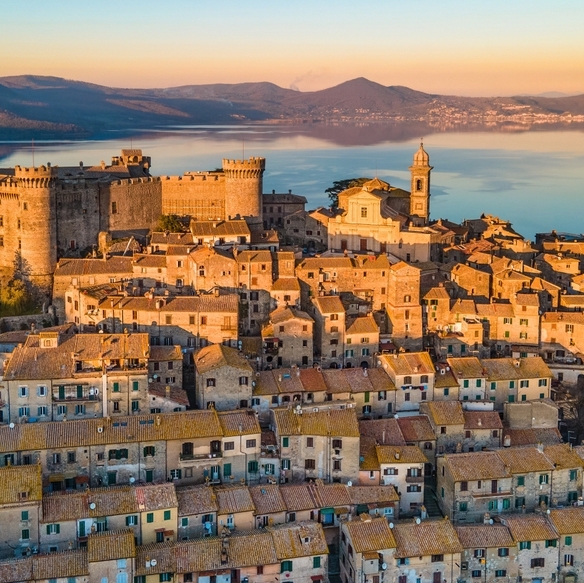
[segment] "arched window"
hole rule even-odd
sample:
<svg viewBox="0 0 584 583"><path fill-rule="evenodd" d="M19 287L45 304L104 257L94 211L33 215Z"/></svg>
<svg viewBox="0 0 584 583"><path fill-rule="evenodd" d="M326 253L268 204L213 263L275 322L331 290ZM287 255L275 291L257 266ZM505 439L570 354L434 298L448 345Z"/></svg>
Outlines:
<svg viewBox="0 0 584 583"><path fill-rule="evenodd" d="M417 179L416 182L416 191L422 191L423 189L423 183L422 179Z"/></svg>

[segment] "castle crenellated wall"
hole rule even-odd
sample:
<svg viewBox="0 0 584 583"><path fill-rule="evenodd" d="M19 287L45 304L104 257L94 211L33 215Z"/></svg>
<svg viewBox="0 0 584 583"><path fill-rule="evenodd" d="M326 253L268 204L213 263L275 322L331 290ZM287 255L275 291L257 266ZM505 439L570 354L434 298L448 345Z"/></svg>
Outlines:
<svg viewBox="0 0 584 583"><path fill-rule="evenodd" d="M113 158L111 175L107 171L97 178L94 174L85 175L82 166L79 171L72 171L48 165L30 168L17 166L0 178L0 270L11 271L17 251L22 253L34 281L43 286L50 285L58 257L68 254L85 253L96 244L99 231L109 232L115 237L146 235L156 224L161 214L187 215L199 220L224 220L230 218L244 218L252 225L262 226L262 198L265 158L251 158L247 160L223 160L223 171L211 172L188 172L181 176L115 178L116 166L131 172L149 172L151 158L143 156L140 150L123 150L121 156Z"/></svg>

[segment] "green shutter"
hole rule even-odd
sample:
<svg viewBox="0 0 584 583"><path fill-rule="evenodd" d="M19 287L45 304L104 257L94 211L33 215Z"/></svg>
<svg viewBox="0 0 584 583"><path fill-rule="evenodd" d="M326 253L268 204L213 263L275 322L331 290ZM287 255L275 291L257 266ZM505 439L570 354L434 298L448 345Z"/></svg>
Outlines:
<svg viewBox="0 0 584 583"><path fill-rule="evenodd" d="M367 403L370 401L370 392L368 391L367 390L364 394L364 402Z"/></svg>
<svg viewBox="0 0 584 583"><path fill-rule="evenodd" d="M171 519L171 511L169 510L165 510L164 513L164 520L166 521Z"/></svg>
<svg viewBox="0 0 584 583"><path fill-rule="evenodd" d="M316 569L321 567L321 557L319 556L315 556L317 557L313 557L313 568Z"/></svg>
<svg viewBox="0 0 584 583"><path fill-rule="evenodd" d="M289 447L289 437L283 437L282 440L282 447L286 448Z"/></svg>
<svg viewBox="0 0 584 583"><path fill-rule="evenodd" d="M63 386L59 386L58 389L59 400L61 400L65 399L65 387Z"/></svg>
<svg viewBox="0 0 584 583"><path fill-rule="evenodd" d="M113 392L119 392L119 382L114 382L113 385Z"/></svg>
<svg viewBox="0 0 584 583"><path fill-rule="evenodd" d="M232 464L230 463L224 463L223 466L223 474L225 478L229 478L232 474Z"/></svg>
<svg viewBox="0 0 584 583"><path fill-rule="evenodd" d="M147 524L148 523L153 523L154 521L154 514L152 513L148 513L146 517Z"/></svg>
<svg viewBox="0 0 584 583"><path fill-rule="evenodd" d="M78 399L82 399L83 397L83 386L81 385L77 385L77 397Z"/></svg>
<svg viewBox="0 0 584 583"><path fill-rule="evenodd" d="M567 546L571 546L572 544L572 536L566 536L565 539L565 545Z"/></svg>
<svg viewBox="0 0 584 583"><path fill-rule="evenodd" d="M134 391L138 391L139 389L139 382L137 381L133 381L132 384L132 390Z"/></svg>

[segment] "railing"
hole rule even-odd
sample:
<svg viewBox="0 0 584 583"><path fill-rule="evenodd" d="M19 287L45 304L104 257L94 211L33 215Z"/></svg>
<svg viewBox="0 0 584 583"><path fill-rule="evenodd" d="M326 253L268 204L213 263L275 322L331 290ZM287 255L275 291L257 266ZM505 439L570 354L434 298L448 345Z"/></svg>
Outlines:
<svg viewBox="0 0 584 583"><path fill-rule="evenodd" d="M222 458L222 451L217 452L213 452L197 454L191 453L192 454L180 453L180 461L187 461L207 459Z"/></svg>
<svg viewBox="0 0 584 583"><path fill-rule="evenodd" d="M424 475L416 476L407 475L405 479L406 483L423 483L424 481Z"/></svg>

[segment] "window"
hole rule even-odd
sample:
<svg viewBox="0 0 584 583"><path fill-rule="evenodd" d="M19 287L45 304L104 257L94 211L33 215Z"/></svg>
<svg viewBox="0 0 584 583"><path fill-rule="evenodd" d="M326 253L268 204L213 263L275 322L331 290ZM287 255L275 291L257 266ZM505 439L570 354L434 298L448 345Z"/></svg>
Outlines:
<svg viewBox="0 0 584 583"><path fill-rule="evenodd" d="M529 386L529 380L521 380L520 383L520 388L528 388Z"/></svg>
<svg viewBox="0 0 584 583"><path fill-rule="evenodd" d="M289 470L290 468L290 459L281 459L281 469L284 470Z"/></svg>
<svg viewBox="0 0 584 583"><path fill-rule="evenodd" d="M152 513L147 513L146 519L147 523L153 523L154 521L154 513L150 512Z"/></svg>
<svg viewBox="0 0 584 583"><path fill-rule="evenodd" d="M313 557L313 568L316 569L321 567L321 557L319 556L315 557Z"/></svg>
<svg viewBox="0 0 584 583"><path fill-rule="evenodd" d="M443 554L437 554L431 556L431 562L441 562L445 559L444 558Z"/></svg>
<svg viewBox="0 0 584 583"><path fill-rule="evenodd" d="M114 382L113 385L113 392L120 392L120 389L119 382Z"/></svg>
<svg viewBox="0 0 584 583"><path fill-rule="evenodd" d="M342 449L342 439L333 439L332 441L332 445L333 449Z"/></svg>
<svg viewBox="0 0 584 583"><path fill-rule="evenodd" d="M481 570L472 570L472 577L475 578L480 578L481 576Z"/></svg>
<svg viewBox="0 0 584 583"><path fill-rule="evenodd" d="M28 387L26 386L20 386L18 389L18 396L21 397L27 397L28 393Z"/></svg>
<svg viewBox="0 0 584 583"><path fill-rule="evenodd" d="M281 564L281 573L287 572L291 572L293 566L292 561L288 560L287 561L283 561Z"/></svg>
<svg viewBox="0 0 584 583"><path fill-rule="evenodd" d="M246 448L255 448L256 446L256 439L250 439L246 440Z"/></svg>
<svg viewBox="0 0 584 583"><path fill-rule="evenodd" d="M47 524L46 527L46 533L47 535L58 534L60 533L60 524Z"/></svg>
<svg viewBox="0 0 584 583"><path fill-rule="evenodd" d="M336 471L340 471L341 469L341 460L334 460L333 463L333 470Z"/></svg>
<svg viewBox="0 0 584 583"><path fill-rule="evenodd" d="M214 378L207 378L206 382L206 386L209 387L215 387L216 385L216 379Z"/></svg>
<svg viewBox="0 0 584 583"><path fill-rule="evenodd" d="M499 570L495 570L495 577L500 578L506 577L507 575L507 571L503 569L497 569Z"/></svg>
<svg viewBox="0 0 584 583"><path fill-rule="evenodd" d="M171 520L171 510L165 510L164 513L164 521Z"/></svg>
<svg viewBox="0 0 584 583"><path fill-rule="evenodd" d="M535 558L531 560L531 568L542 567L546 566L545 565L545 559L543 558Z"/></svg>
<svg viewBox="0 0 584 583"><path fill-rule="evenodd" d="M524 486L525 484L525 476L518 476L517 479L517 486Z"/></svg>
<svg viewBox="0 0 584 583"><path fill-rule="evenodd" d="M564 566L573 566L574 564L574 556L571 554L565 554L564 557Z"/></svg>
<svg viewBox="0 0 584 583"><path fill-rule="evenodd" d="M21 511L21 521L28 521L29 519L29 512L27 511Z"/></svg>
<svg viewBox="0 0 584 583"><path fill-rule="evenodd" d="M67 463L71 464L76 462L76 452L72 451L71 452L67 452Z"/></svg>
<svg viewBox="0 0 584 583"><path fill-rule="evenodd" d="M466 481L461 481L460 484L460 491L468 491L468 482Z"/></svg>
<svg viewBox="0 0 584 583"><path fill-rule="evenodd" d="M565 539L564 544L567 546L571 546L572 544L572 536L566 536Z"/></svg>
<svg viewBox="0 0 584 583"><path fill-rule="evenodd" d="M145 446L143 449L143 453L144 457L154 457L155 455L155 446Z"/></svg>
<svg viewBox="0 0 584 583"><path fill-rule="evenodd" d="M505 557L509 556L509 549L507 548L499 548L498 551L498 556L501 557Z"/></svg>
<svg viewBox="0 0 584 583"><path fill-rule="evenodd" d="M228 442L225 442L224 445L224 451L234 450L234 442L232 441Z"/></svg>
<svg viewBox="0 0 584 583"><path fill-rule="evenodd" d="M305 469L310 470L314 470L315 468L315 460L313 459L305 459Z"/></svg>
<svg viewBox="0 0 584 583"><path fill-rule="evenodd" d="M126 517L126 526L134 526L138 524L138 516L136 515L130 515Z"/></svg>
<svg viewBox="0 0 584 583"><path fill-rule="evenodd" d="M289 437L283 437L282 440L282 447L285 448L289 447Z"/></svg>
<svg viewBox="0 0 584 583"><path fill-rule="evenodd" d="M572 469L569 473L569 477L570 481L572 481L576 480L578 476L578 472L576 469Z"/></svg>
<svg viewBox="0 0 584 583"><path fill-rule="evenodd" d="M557 545L557 539L550 539L545 541L545 548L554 547L558 546Z"/></svg>
<svg viewBox="0 0 584 583"><path fill-rule="evenodd" d="M548 484L549 476L548 474L541 474L539 477L539 484Z"/></svg>
<svg viewBox="0 0 584 583"><path fill-rule="evenodd" d="M312 437L307 437L306 440L306 447L311 448L315 447L314 446L314 438Z"/></svg>
<svg viewBox="0 0 584 583"><path fill-rule="evenodd" d="M258 461L254 461L249 461L248 464L248 472L251 473L257 473L259 470L259 466Z"/></svg>
<svg viewBox="0 0 584 583"><path fill-rule="evenodd" d="M531 548L531 541L521 541L519 544L519 550L530 550Z"/></svg>
<svg viewBox="0 0 584 583"><path fill-rule="evenodd" d="M21 540L29 540L30 538L30 533L29 529L23 529L21 532Z"/></svg>
<svg viewBox="0 0 584 583"><path fill-rule="evenodd" d="M361 213L361 218L367 218L367 211L368 211L367 207L361 207L360 211Z"/></svg>
<svg viewBox="0 0 584 583"><path fill-rule="evenodd" d="M470 380L467 379L463 380L463 388L469 388L469 381Z"/></svg>
<svg viewBox="0 0 584 583"><path fill-rule="evenodd" d="M55 464L60 464L61 462L61 454L59 453L53 453L52 456L52 463Z"/></svg>
<svg viewBox="0 0 584 583"><path fill-rule="evenodd" d="M40 417L47 416L48 414L48 407L46 406L39 406L37 409L37 416Z"/></svg>
<svg viewBox="0 0 584 583"><path fill-rule="evenodd" d="M159 576L159 582L162 583L167 582L171 582L173 579L173 573L167 572L169 573L161 573Z"/></svg>
<svg viewBox="0 0 584 583"><path fill-rule="evenodd" d="M248 377L246 376L243 376L239 377L239 385L242 386L247 386L248 384Z"/></svg>

